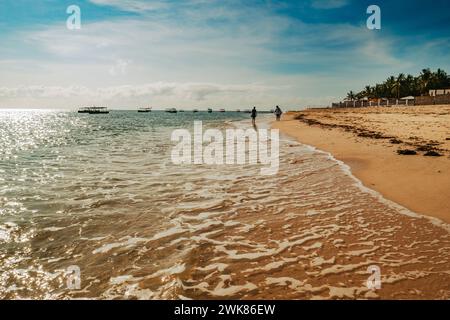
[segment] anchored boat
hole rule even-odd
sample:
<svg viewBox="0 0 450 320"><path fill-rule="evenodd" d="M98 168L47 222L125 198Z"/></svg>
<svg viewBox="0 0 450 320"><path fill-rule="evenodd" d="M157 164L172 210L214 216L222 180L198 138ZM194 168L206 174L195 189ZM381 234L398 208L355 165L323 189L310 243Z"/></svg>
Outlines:
<svg viewBox="0 0 450 320"><path fill-rule="evenodd" d="M97 114L108 114L109 112L109 110L105 107L97 107L93 106L95 107L84 107L79 109L78 112L79 113Z"/></svg>

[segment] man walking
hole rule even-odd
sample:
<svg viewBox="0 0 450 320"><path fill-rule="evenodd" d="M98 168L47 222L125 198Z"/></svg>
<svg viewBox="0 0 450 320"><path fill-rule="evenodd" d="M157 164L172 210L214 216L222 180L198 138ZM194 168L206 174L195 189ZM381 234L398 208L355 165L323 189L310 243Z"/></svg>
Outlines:
<svg viewBox="0 0 450 320"><path fill-rule="evenodd" d="M256 122L257 112L256 107L253 107L252 112L251 110L252 125L255 126L256 126Z"/></svg>
<svg viewBox="0 0 450 320"><path fill-rule="evenodd" d="M279 106L276 106L275 110L274 112L276 116L276 120L279 121L280 121L282 113L283 113Z"/></svg>

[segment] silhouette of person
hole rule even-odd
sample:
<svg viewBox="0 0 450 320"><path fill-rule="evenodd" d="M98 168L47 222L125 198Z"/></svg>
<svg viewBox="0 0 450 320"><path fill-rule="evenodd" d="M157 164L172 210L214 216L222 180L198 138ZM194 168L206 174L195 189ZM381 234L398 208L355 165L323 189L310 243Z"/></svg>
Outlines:
<svg viewBox="0 0 450 320"><path fill-rule="evenodd" d="M256 107L253 107L252 112L251 110L252 125L255 126L256 126L256 122L257 112Z"/></svg>
<svg viewBox="0 0 450 320"><path fill-rule="evenodd" d="M276 106L275 110L274 112L276 116L276 120L279 121L280 121L282 113L283 113L279 106Z"/></svg>

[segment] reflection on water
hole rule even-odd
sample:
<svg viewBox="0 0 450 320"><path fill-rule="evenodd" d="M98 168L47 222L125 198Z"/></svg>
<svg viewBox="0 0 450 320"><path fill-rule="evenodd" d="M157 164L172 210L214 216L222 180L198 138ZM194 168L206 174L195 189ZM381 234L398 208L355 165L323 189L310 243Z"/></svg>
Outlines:
<svg viewBox="0 0 450 320"><path fill-rule="evenodd" d="M289 140L281 141L280 172L275 176L261 176L258 166L173 166L170 161L170 132L177 127L192 127L194 119L204 120L209 127L250 126L249 122L229 122L247 117L243 114L182 114L114 112L106 116L79 115L75 113L35 111L0 111L0 297L5 298L260 298L450 298L450 282L449 231L422 218L408 216L409 212L384 200L377 195L363 188L330 156ZM375 292L368 290L365 283L369 275L366 269L373 264L381 267L383 288ZM81 290L66 289L67 266L78 265L81 271Z"/></svg>

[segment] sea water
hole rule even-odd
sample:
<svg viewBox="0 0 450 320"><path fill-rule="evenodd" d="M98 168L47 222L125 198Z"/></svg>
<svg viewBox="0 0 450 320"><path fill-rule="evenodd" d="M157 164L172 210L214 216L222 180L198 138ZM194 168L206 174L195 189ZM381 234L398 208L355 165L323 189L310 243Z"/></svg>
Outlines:
<svg viewBox="0 0 450 320"><path fill-rule="evenodd" d="M260 299L399 298L450 298L450 240L448 225L419 216L366 188L352 176L348 168L328 154L283 136L280 142L280 162L278 174L271 176L261 175L259 165L173 165L170 154L174 144L170 138L174 129L193 128L194 120L202 121L206 128L251 128L247 113L181 113L114 111L106 115L91 115L60 111L34 110L0 110L0 298L56 299L61 298L130 299ZM366 285L374 266L380 271L381 288L376 290ZM261 127L268 122L259 116Z"/></svg>

